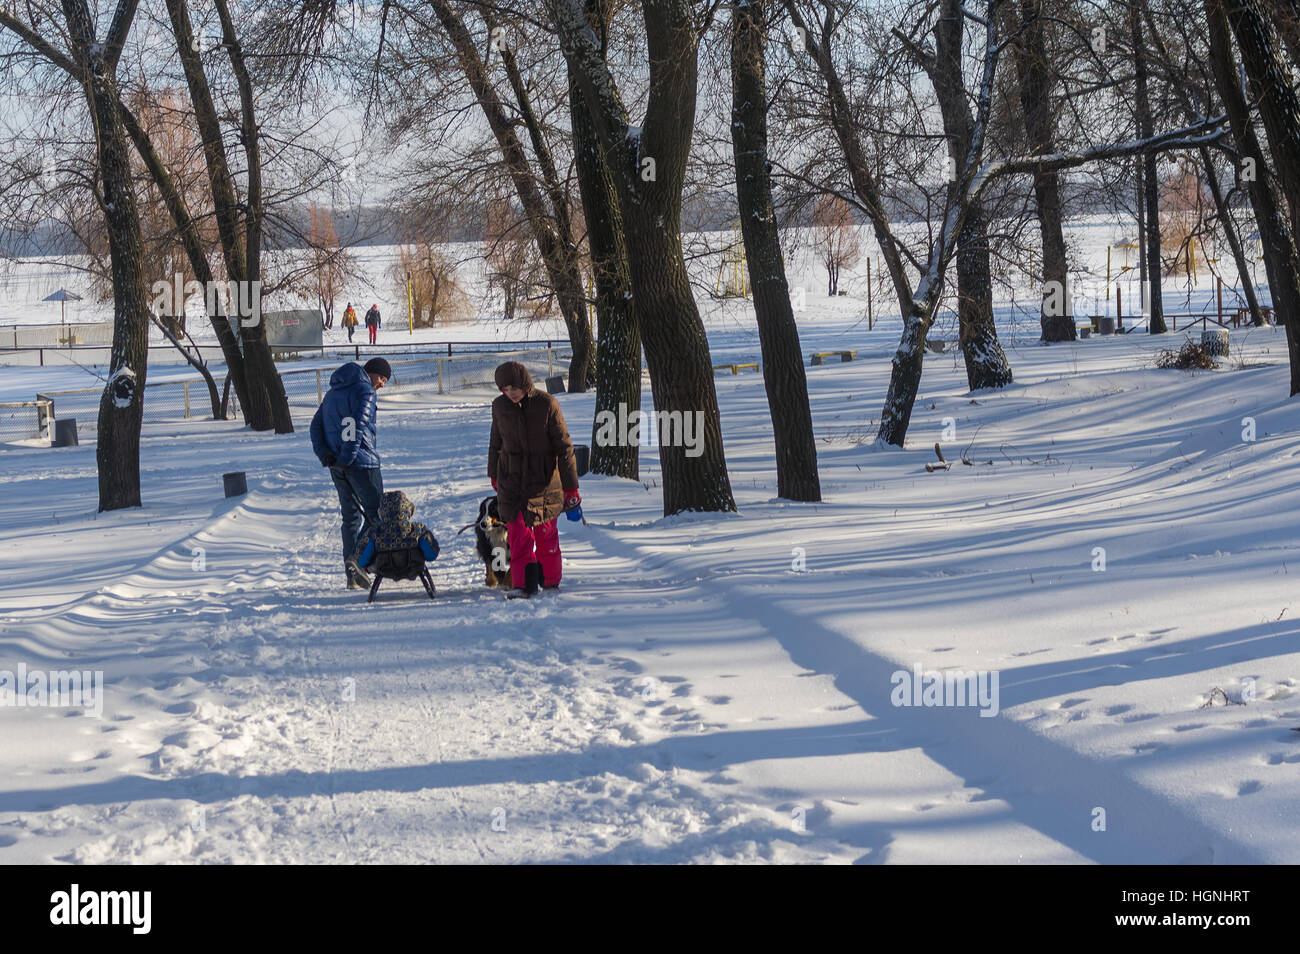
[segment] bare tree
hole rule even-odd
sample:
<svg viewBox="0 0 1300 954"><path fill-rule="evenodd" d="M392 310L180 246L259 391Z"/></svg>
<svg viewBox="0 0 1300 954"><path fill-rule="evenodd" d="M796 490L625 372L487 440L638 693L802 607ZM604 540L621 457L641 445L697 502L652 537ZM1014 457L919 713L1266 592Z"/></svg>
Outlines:
<svg viewBox="0 0 1300 954"><path fill-rule="evenodd" d="M1215 82L1231 122L1233 134L1249 174L1239 173L1239 177L1247 184L1261 236L1266 270L1276 311L1286 330L1290 360L1290 395L1300 393L1300 259L1292 223L1300 201L1300 103L1287 80L1276 42L1258 0L1204 0ZM1232 53L1229 29L1237 38L1252 101L1256 102L1271 146L1271 163L1253 128Z"/></svg>
<svg viewBox="0 0 1300 954"><path fill-rule="evenodd" d="M344 283L358 274L355 259L350 250L340 246L333 210L322 208L316 201L309 204L308 253L310 261L312 290L324 314L325 328L333 327L333 315L336 299Z"/></svg>
<svg viewBox="0 0 1300 954"><path fill-rule="evenodd" d="M773 205L767 149L766 31L769 25L767 0L751 0L733 10L731 41L732 100L731 125L740 218L762 349L764 378L775 443L779 493L782 498L818 502L821 498L812 420L799 336L793 313ZM840 264L850 264L849 248L856 259L856 237L850 215L849 222L832 224L832 295Z"/></svg>
<svg viewBox="0 0 1300 954"><path fill-rule="evenodd" d="M634 124L580 0L547 0L546 6L559 33L562 47L587 103L613 176L624 226L630 275L651 381L656 412L669 420L700 419L703 429L699 456L688 456L686 447L659 430L661 460L664 477L664 512L735 510L727 471L708 342L691 289L682 250L681 197L694 122L699 37L707 22L696 22L693 7L678 0L642 0L640 5L649 57L649 92L642 124Z"/></svg>
<svg viewBox="0 0 1300 954"><path fill-rule="evenodd" d="M858 204L869 216L899 300L904 326L881 416L878 442L903 446L920 382L924 347L944 285L946 271L968 216L989 185L1004 176L1054 172L1125 156L1141 155L1176 148L1196 148L1221 138L1221 116L1187 127L1127 142L1107 143L1065 153L1027 155L989 160L984 157L999 59L1006 45L999 8L1006 0L988 0L978 15L963 9L957 0L940 0L939 20L973 18L983 36L977 83L967 93L974 101L968 149L947 189L924 259L914 259L920 275L914 286L905 266L909 254L896 235L884 205L879 177L865 149L838 67L828 51L839 19L830 5L814 32L796 0L783 0L826 86L832 122Z"/></svg>
<svg viewBox="0 0 1300 954"><path fill-rule="evenodd" d="M240 291L234 317L238 318L245 376L244 414L250 428L287 433L294 431L287 399L267 342L265 324L253 312L254 292L261 285L264 217L262 153L254 87L227 0L214 0L221 31L221 50L225 53L237 91L239 140L243 152L245 188L241 197L231 166L218 113L191 22L187 0L165 0L202 144L226 274Z"/></svg>
<svg viewBox="0 0 1300 954"><path fill-rule="evenodd" d="M79 82L91 125L95 128L96 184L93 194L105 220L114 293L114 326L107 382L99 405L96 452L100 511L141 505L139 448L147 370L149 303L144 272L140 221L131 176L129 147L119 107L117 67L139 3L125 0L118 5L104 37L98 36L95 19L85 0L63 0L62 10L67 52L59 50L50 37L58 33L57 21L49 11L28 10L48 33L42 33L7 10L0 12L0 23L48 61L68 72Z"/></svg>
<svg viewBox="0 0 1300 954"><path fill-rule="evenodd" d="M810 244L816 252L827 272L827 296L836 296L838 289L840 273L843 268L852 268L860 259L860 249L852 209L842 197L832 193L819 195L814 201Z"/></svg>
<svg viewBox="0 0 1300 954"><path fill-rule="evenodd" d="M583 213L597 319L596 379L597 385L590 466L594 473L631 478L639 476L639 442L598 440L601 420L619 416L619 409L639 409L641 400L641 338L631 281L626 238L612 171L593 118L592 110L572 61L566 62L573 158ZM614 0L584 0L584 10L594 33L597 54L606 61Z"/></svg>

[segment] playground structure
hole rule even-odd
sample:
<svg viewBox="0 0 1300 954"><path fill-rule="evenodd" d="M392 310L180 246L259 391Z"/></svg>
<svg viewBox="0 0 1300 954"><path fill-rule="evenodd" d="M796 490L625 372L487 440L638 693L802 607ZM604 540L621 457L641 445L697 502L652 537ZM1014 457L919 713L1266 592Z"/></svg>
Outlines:
<svg viewBox="0 0 1300 954"><path fill-rule="evenodd" d="M747 262L743 245L737 238L723 251L715 285L715 292L718 298L750 298L748 279Z"/></svg>

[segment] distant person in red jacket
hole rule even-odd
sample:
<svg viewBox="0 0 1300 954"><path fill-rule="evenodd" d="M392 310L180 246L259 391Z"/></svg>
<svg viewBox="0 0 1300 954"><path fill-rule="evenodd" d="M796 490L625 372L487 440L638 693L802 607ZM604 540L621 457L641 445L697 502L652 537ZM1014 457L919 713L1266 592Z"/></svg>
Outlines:
<svg viewBox="0 0 1300 954"><path fill-rule="evenodd" d="M381 315L376 303L372 305L365 315L364 320L369 332L369 342L374 345L377 341L377 332L381 324Z"/></svg>

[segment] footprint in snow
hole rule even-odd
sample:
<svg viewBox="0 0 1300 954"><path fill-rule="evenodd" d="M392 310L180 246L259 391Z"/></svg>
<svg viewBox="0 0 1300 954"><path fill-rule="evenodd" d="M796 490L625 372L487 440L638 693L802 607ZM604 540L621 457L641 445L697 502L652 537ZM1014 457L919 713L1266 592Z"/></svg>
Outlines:
<svg viewBox="0 0 1300 954"><path fill-rule="evenodd" d="M1134 747L1132 752L1136 755L1142 755L1151 754L1170 748L1166 744L1155 742L1146 742Z"/></svg>
<svg viewBox="0 0 1300 954"><path fill-rule="evenodd" d="M1248 780L1240 785L1237 792L1237 796L1252 794L1259 791L1263 788L1263 783L1258 780Z"/></svg>

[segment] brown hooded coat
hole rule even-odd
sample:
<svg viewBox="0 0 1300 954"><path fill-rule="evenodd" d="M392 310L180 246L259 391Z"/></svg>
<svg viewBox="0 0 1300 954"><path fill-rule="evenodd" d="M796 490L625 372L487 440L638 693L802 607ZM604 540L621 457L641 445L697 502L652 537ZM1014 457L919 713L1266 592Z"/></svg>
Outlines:
<svg viewBox="0 0 1300 954"><path fill-rule="evenodd" d="M502 520L508 524L522 511L525 524L531 527L557 518L564 510L564 491L579 489L577 465L571 441L559 403L551 395L535 390L525 368L516 362L509 362L497 371L498 386L514 385L526 391L518 406L503 394L493 401L491 434L488 458L488 477L497 481L498 509Z"/></svg>

